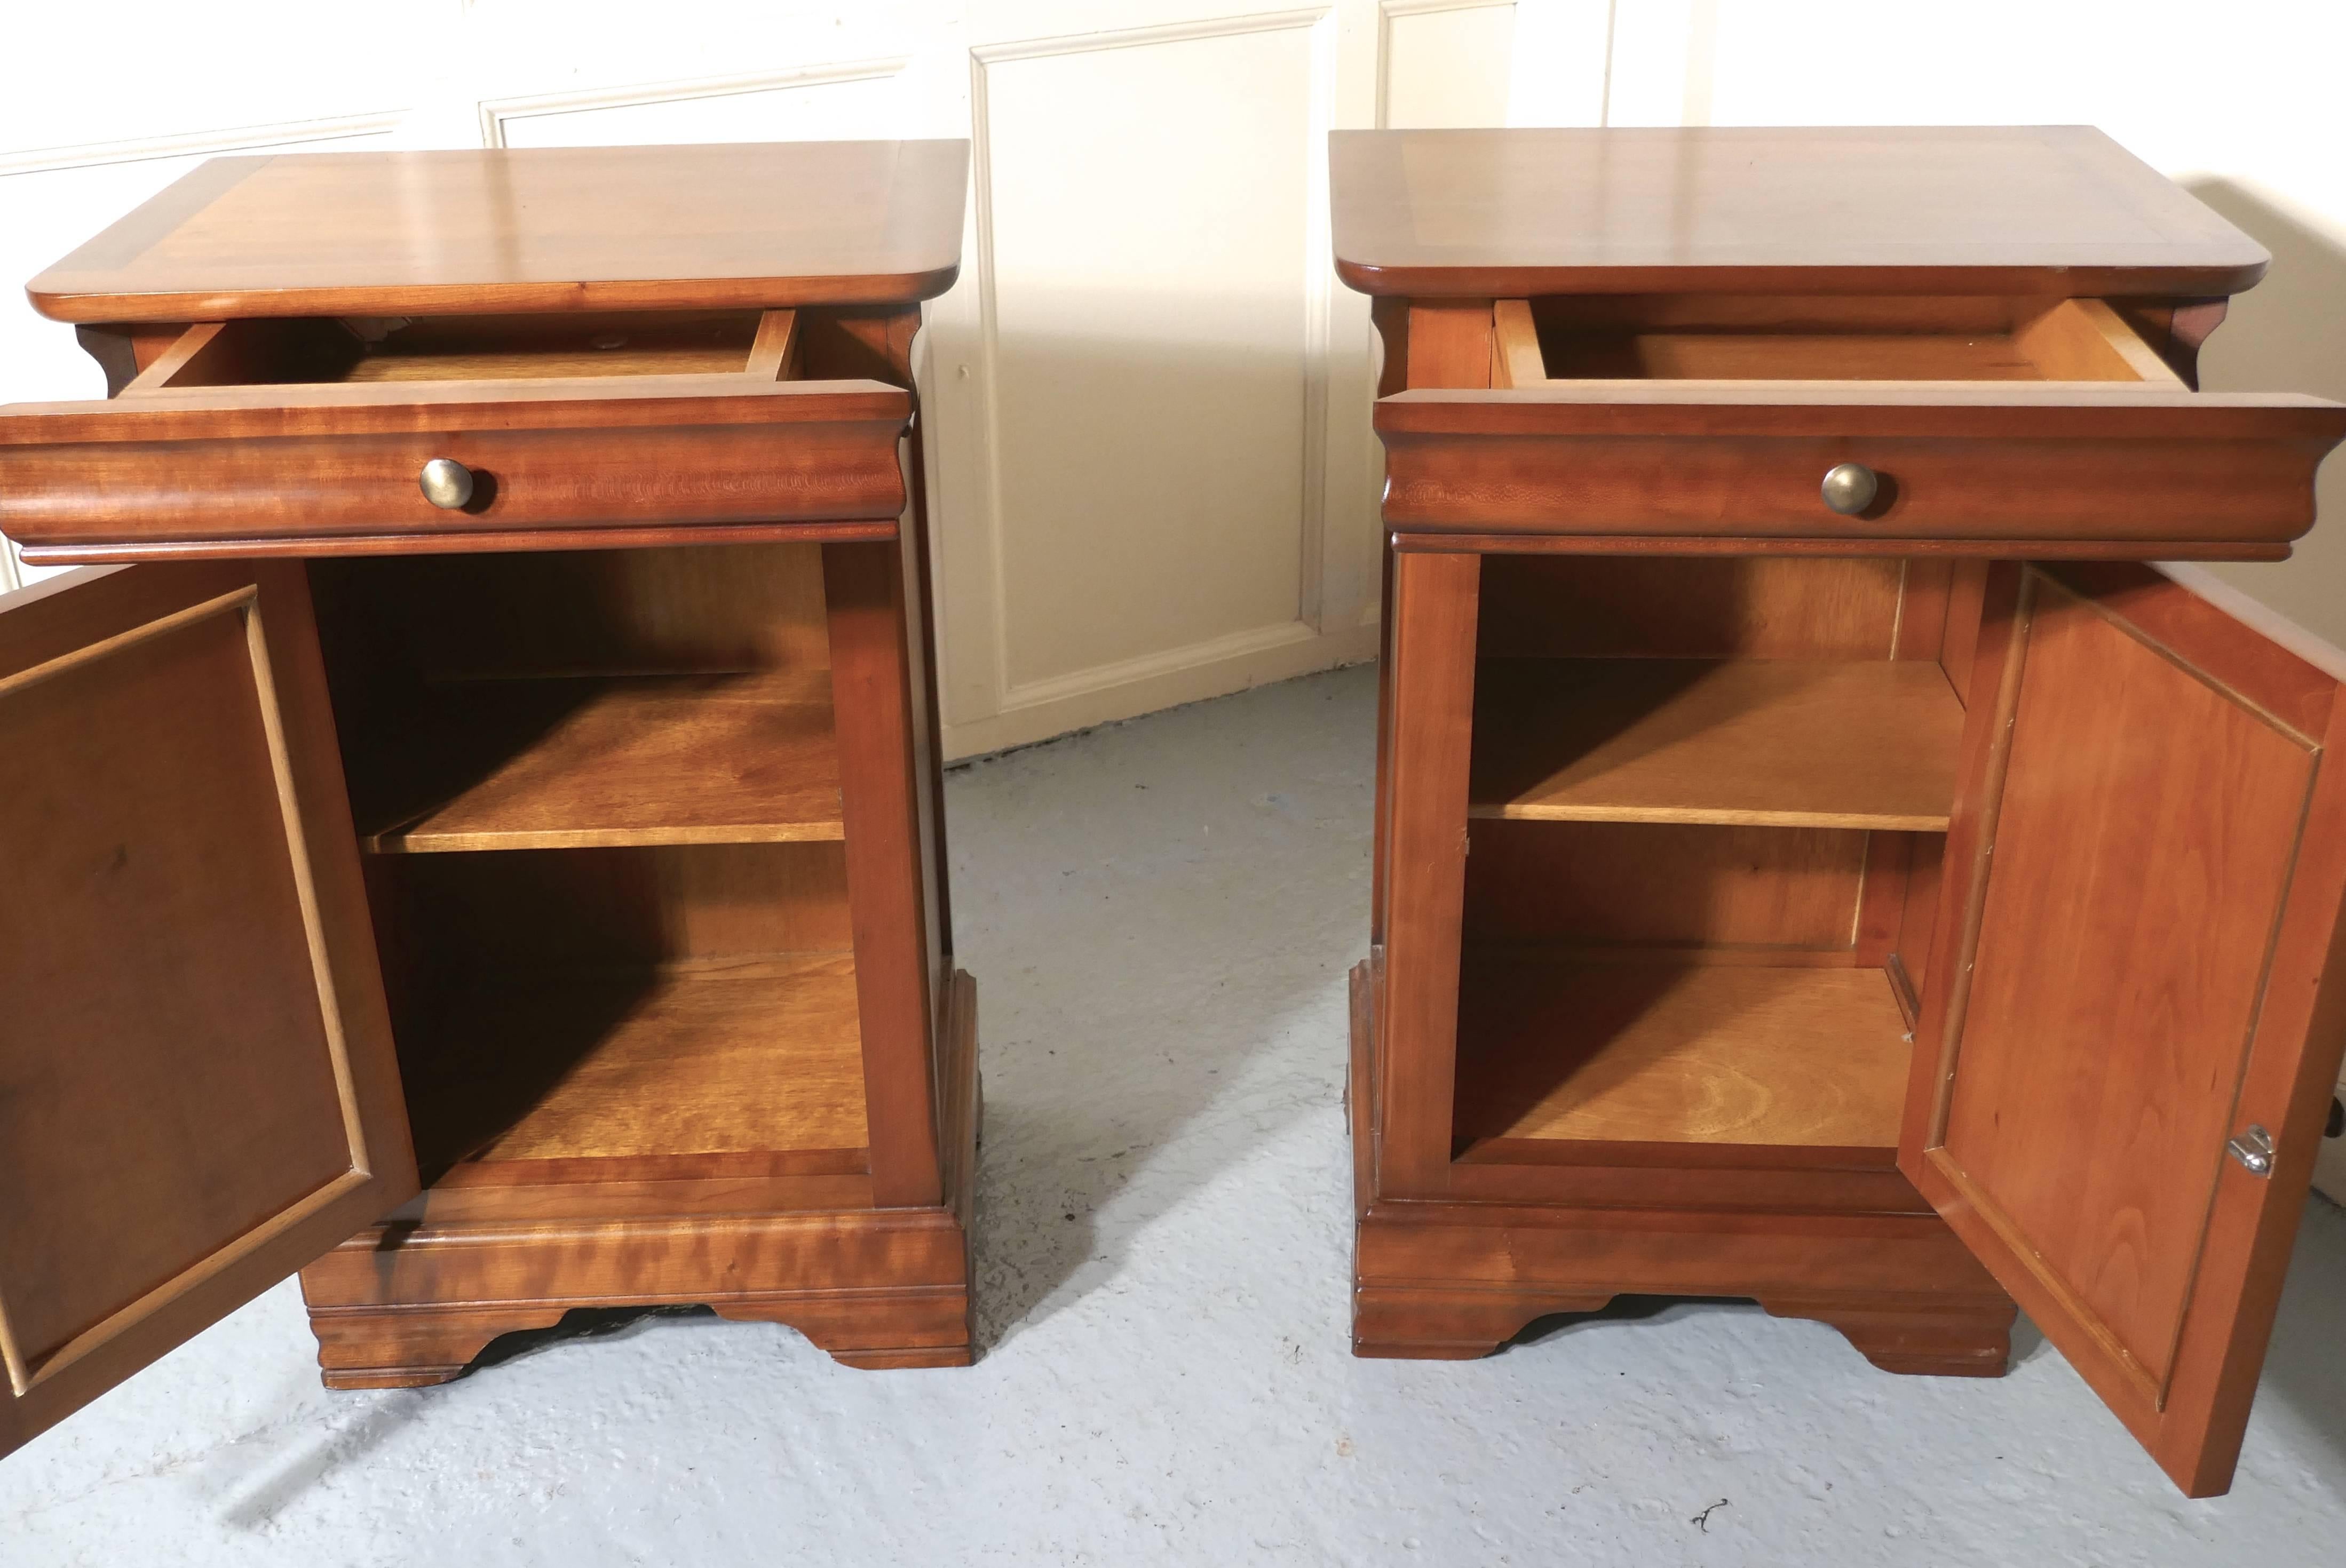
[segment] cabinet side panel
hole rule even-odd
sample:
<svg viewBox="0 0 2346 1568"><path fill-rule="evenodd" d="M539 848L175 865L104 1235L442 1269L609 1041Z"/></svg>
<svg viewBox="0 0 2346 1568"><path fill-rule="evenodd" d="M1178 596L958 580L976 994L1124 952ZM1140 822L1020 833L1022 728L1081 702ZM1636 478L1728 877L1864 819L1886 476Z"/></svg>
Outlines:
<svg viewBox="0 0 2346 1568"><path fill-rule="evenodd" d="M825 546L823 565L846 840L844 860L870 1132L874 1198L881 1207L930 1206L941 1200L935 1033L939 1023L941 940L926 871L931 790L916 657L922 645L908 625L907 558L897 542Z"/></svg>
<svg viewBox="0 0 2346 1568"><path fill-rule="evenodd" d="M1376 1006L1384 1029L1378 1089L1379 1194L1417 1196L1443 1191L1450 1164L1458 1014L1469 766L1473 737L1475 625L1482 556L1406 553L1396 559L1388 656L1392 663L1386 832L1389 853L1384 885L1384 988Z"/></svg>

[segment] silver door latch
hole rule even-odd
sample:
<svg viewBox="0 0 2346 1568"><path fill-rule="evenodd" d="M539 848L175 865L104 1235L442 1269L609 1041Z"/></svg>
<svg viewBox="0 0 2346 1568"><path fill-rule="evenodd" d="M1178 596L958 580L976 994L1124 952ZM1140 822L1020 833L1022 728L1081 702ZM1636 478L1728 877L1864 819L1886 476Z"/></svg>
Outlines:
<svg viewBox="0 0 2346 1568"><path fill-rule="evenodd" d="M2250 1173L2260 1177L2269 1177L2273 1170L2275 1146L2269 1132L2259 1125L2251 1125L2244 1132L2228 1140L2226 1151Z"/></svg>

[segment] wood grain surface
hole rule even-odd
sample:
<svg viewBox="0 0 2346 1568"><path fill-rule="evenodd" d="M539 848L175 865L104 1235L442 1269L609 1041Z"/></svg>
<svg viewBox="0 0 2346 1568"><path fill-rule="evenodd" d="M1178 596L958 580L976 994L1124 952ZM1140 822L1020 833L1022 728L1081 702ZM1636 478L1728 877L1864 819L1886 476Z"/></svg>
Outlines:
<svg viewBox="0 0 2346 1568"><path fill-rule="evenodd" d="M1688 659L1887 658L1911 622L1902 608L1910 563L1894 557L1809 558L1760 555L1724 556L1491 554L1484 557L1478 651L1481 657L1664 657Z"/></svg>
<svg viewBox="0 0 2346 1568"><path fill-rule="evenodd" d="M1469 940L1484 942L1535 942L1605 950L1649 949L1676 962L1850 962L1858 903L1875 834L1835 830L1580 821L1572 824L1483 817L1471 822L1465 883L1464 931Z"/></svg>
<svg viewBox="0 0 2346 1568"><path fill-rule="evenodd" d="M382 764L370 769L355 805L366 849L379 853L786 841L842 837L838 763L827 677L818 671L732 675L479 681L436 686L392 732L373 738Z"/></svg>
<svg viewBox="0 0 2346 1568"><path fill-rule="evenodd" d="M1823 537L1877 541L1888 553L1964 540L2054 541L2230 541L2243 553L2298 537L2312 524L2314 472L2346 432L2346 406L2291 394L2220 394L2085 383L1630 381L1554 382L1518 391L1410 390L1379 401L1374 419L1388 456L1384 521L1394 529L1645 536L1724 535L1755 541ZM1877 501L1858 516L1833 514L1818 494L1825 472L1848 461L1866 464L1882 480Z"/></svg>
<svg viewBox="0 0 2346 1568"><path fill-rule="evenodd" d="M783 1151L862 1151L867 1142L852 955L835 952L646 971L575 971L516 976L444 994L428 1033L404 1049L410 1096L425 1167L436 1171L457 1161L591 1160Z"/></svg>
<svg viewBox="0 0 2346 1568"><path fill-rule="evenodd" d="M642 526L648 516L669 525L894 519L905 501L895 446L911 410L903 392L872 382L760 382L744 376L610 376L495 382L386 382L167 390L114 402L16 405L0 411L0 525L32 545L87 545L351 535L454 535ZM439 457L464 463L474 475L474 500L459 510L434 507L417 484L423 464Z"/></svg>
<svg viewBox="0 0 2346 1568"><path fill-rule="evenodd" d="M1463 983L1456 1133L1463 1145L1490 1138L1891 1149L1896 1143L1910 1057L1903 1020L1879 969L1555 962L1532 954L1470 952Z"/></svg>
<svg viewBox="0 0 2346 1568"><path fill-rule="evenodd" d="M1361 291L1429 300L1620 292L1997 293L2225 296L2255 283L2270 260L2262 248L2097 130L2083 127L1974 127L1336 131L1330 140L1333 240L1338 275Z"/></svg>
<svg viewBox="0 0 2346 1568"><path fill-rule="evenodd" d="M1379 1191L1378 1129L1369 1115L1353 1116L1358 1177L1352 1348L1358 1356L1457 1359L1489 1354L1544 1314L1593 1310L1619 1293L1755 1296L1772 1311L1831 1322L1876 1366L1896 1372L1993 1376L2004 1369L2014 1305L1953 1233L1902 1181L1885 1186L1877 1158L1854 1150L1808 1169L1769 1167L1783 1145L1581 1145L1556 1140L1492 1140L1488 1151L1587 1152L1588 1164L1457 1164L1451 1174L1462 1201L1391 1200ZM1352 973L1352 1105L1378 1105L1382 1062L1372 957Z"/></svg>
<svg viewBox="0 0 2346 1568"><path fill-rule="evenodd" d="M2067 580L2008 566L1992 576L1965 743L1967 784L1949 839L1947 910L1963 917L1937 933L1926 999L1901 1163L2181 1488L2202 1496L2228 1486L2340 1054L2345 1006L2328 980L2340 952L2346 785L2324 761L2339 724L2338 683L2147 568L2094 568ZM2285 1157L2261 1179L2226 1156L2225 1140L2252 1122L2272 1130Z"/></svg>
<svg viewBox="0 0 2346 1568"><path fill-rule="evenodd" d="M1565 821L1646 821L1943 831L1953 801L1963 709L1935 663L1921 662L1639 659L1485 660L1478 669L1469 815Z"/></svg>
<svg viewBox="0 0 2346 1568"><path fill-rule="evenodd" d="M1384 795L1383 985L1377 1003L1386 1048L1374 1117L1380 1136L1380 1183L1396 1195L1433 1195L1445 1190L1451 1152L1467 834L1466 813L1474 719L1479 557L1423 555L1396 558L1385 655L1392 668L1385 759L1391 778Z"/></svg>
<svg viewBox="0 0 2346 1568"><path fill-rule="evenodd" d="M0 601L0 983L10 998L0 1088L0 1350L9 1386L0 1403L0 1453L13 1450L413 1194L417 1177L306 589L299 567L243 564L69 574Z"/></svg>
<svg viewBox="0 0 2346 1568"><path fill-rule="evenodd" d="M958 141L878 141L267 155L211 159L33 280L27 292L44 315L72 321L213 320L230 316L385 315L910 302L942 293L958 274L968 144Z"/></svg>
<svg viewBox="0 0 2346 1568"><path fill-rule="evenodd" d="M448 1380L501 1334L551 1324L574 1307L709 1304L729 1319L790 1324L845 1364L863 1368L957 1367L972 1360L970 1230L975 1139L982 1110L977 1081L975 985L958 972L947 983L938 1066L943 1193L938 1205L892 1208L801 1202L824 1176L645 1181L627 1174L632 1161L607 1160L608 1181L558 1176L542 1161L490 1162L464 1167L486 1174L508 1164L537 1182L452 1188L455 1212L445 1224L424 1215L360 1233L301 1275L326 1382L339 1388L414 1386Z"/></svg>

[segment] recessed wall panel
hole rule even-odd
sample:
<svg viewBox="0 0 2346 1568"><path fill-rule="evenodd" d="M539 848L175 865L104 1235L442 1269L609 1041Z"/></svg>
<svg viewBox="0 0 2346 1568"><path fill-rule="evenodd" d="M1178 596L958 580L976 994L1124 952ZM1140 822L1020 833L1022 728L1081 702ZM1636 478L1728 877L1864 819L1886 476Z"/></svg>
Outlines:
<svg viewBox="0 0 2346 1568"><path fill-rule="evenodd" d="M991 461L1001 547L1002 615L1007 694L1104 667L1294 623L1299 612L1306 494L1307 331L1315 295L1306 242L1313 125L1313 28L1292 26L996 59L980 67L993 332Z"/></svg>

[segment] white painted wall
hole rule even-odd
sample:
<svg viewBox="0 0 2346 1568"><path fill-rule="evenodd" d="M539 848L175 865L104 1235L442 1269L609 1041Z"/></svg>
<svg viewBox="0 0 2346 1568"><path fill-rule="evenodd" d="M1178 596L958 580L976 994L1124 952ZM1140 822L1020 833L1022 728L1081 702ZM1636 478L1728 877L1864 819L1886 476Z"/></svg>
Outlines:
<svg viewBox="0 0 2346 1568"><path fill-rule="evenodd" d="M66 328L35 318L13 287L208 155L267 148L495 146L933 136L973 138L973 199L963 281L935 307L919 354L939 520L943 685L947 751L964 756L1372 655L1377 595L1376 452L1366 423L1371 354L1365 302L1336 284L1328 261L1324 141L1335 127L1498 123L1505 115L1514 5L1497 0L889 0L821 7L724 0L589 4L582 0L354 0L327 7L274 0L94 0L10 29L13 56L0 120L0 401L99 395L100 380Z"/></svg>

